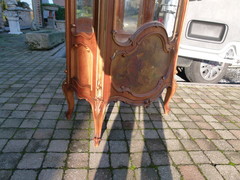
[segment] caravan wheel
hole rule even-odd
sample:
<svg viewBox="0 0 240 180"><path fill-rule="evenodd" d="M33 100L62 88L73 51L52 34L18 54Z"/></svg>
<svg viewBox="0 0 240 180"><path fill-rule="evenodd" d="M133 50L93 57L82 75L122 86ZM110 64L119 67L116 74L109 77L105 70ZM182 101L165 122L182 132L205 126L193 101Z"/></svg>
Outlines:
<svg viewBox="0 0 240 180"><path fill-rule="evenodd" d="M207 83L216 83L220 81L225 74L228 67L228 64L224 63L213 62L209 62L193 61L191 65L189 67L185 67L184 69L186 77L192 82Z"/></svg>

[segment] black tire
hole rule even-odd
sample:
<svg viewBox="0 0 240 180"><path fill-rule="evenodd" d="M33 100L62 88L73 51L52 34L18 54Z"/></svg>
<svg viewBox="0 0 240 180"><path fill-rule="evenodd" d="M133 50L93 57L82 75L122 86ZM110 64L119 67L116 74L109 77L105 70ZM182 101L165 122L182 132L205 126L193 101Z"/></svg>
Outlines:
<svg viewBox="0 0 240 180"><path fill-rule="evenodd" d="M178 76L187 82L189 82L189 80L186 76L185 72L184 71L184 67L177 67L177 76Z"/></svg>
<svg viewBox="0 0 240 180"><path fill-rule="evenodd" d="M224 63L213 62L205 61L193 61L191 65L189 67L185 67L184 70L186 76L188 80L192 82L203 83L218 83L226 73L228 66L228 64Z"/></svg>

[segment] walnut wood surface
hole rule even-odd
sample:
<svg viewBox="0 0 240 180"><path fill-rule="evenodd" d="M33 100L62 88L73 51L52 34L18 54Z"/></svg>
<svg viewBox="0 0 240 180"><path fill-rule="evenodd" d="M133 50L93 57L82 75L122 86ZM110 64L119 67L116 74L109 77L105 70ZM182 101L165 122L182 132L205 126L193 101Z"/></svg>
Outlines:
<svg viewBox="0 0 240 180"><path fill-rule="evenodd" d="M173 76L176 72L176 65L177 55L183 23L185 13L188 0L180 0L180 11L177 12L180 14L175 30L173 39L168 38L166 30L160 22L152 21L154 15L153 13L155 0L143 0L139 10L141 15L138 21L138 29L132 34L123 31L118 22L124 17L123 10L123 0L118 0L114 1L110 0L94 0L93 18L76 18L76 2L71 0L65 0L66 8L66 53L67 57L66 64L66 79L63 84L63 91L67 100L68 105L67 118L70 119L74 108L74 91L79 99L85 99L91 104L95 128L95 137L93 138L97 147L101 139L102 126L105 115L104 113L109 102L118 100L135 105L143 105L147 106L153 101L160 96L166 87L167 91L164 101L164 110L166 114L170 112L169 103L176 90L176 83Z"/></svg>

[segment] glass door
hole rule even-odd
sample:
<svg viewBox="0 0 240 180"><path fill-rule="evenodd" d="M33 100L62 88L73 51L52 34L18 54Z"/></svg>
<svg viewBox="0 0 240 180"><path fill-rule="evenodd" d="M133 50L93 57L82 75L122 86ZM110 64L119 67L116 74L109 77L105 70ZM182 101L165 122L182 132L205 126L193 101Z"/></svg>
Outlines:
<svg viewBox="0 0 240 180"><path fill-rule="evenodd" d="M76 0L76 15L75 13L76 19L76 32L77 34L82 32L89 33L93 33L94 31L94 1L92 0Z"/></svg>

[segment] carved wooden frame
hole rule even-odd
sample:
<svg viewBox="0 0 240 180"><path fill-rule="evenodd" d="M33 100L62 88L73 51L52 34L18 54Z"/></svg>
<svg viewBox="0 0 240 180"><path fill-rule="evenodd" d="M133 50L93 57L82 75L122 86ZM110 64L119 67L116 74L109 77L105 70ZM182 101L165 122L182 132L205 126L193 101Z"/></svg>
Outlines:
<svg viewBox="0 0 240 180"><path fill-rule="evenodd" d="M105 111L108 104L113 101L123 101L130 104L147 106L153 101L161 95L162 92L166 87L167 91L164 101L164 111L167 115L170 112L169 103L176 90L176 81L173 79L176 72L176 65L178 48L180 41L180 36L182 29L184 17L188 0L180 0L180 15L175 30L174 38L169 39L166 31L161 23L154 21L150 21L153 13L149 11L149 7L154 7L155 0L143 0L142 8L143 18L139 20L143 25L139 27L135 33L128 35L128 39L121 43L117 37L120 32L115 24L116 10L123 0L94 0L94 7L95 5L93 22L94 28L94 32L77 32L78 25L76 25L77 21L75 16L76 12L76 1L65 0L66 12L66 79L63 83L62 87L68 104L67 119L71 119L71 116L74 109L74 91L79 99L85 99L91 104L93 115L95 130L94 142L97 147L101 138L102 126L105 115ZM149 54L148 49L152 49L149 42L159 44L160 52L158 53L153 52ZM133 77L137 77L137 86L131 85L131 67L134 72ZM153 67L152 77L147 77L145 72L148 67ZM151 85L142 88L142 84L146 83L145 77L149 78ZM123 61L123 67L127 63L133 63L124 67L115 68ZM158 63L157 55L161 56L159 61L163 64ZM156 73L159 68L160 74ZM149 61L146 56L151 57ZM139 68L134 70L135 66ZM122 13L118 10L117 13Z"/></svg>

